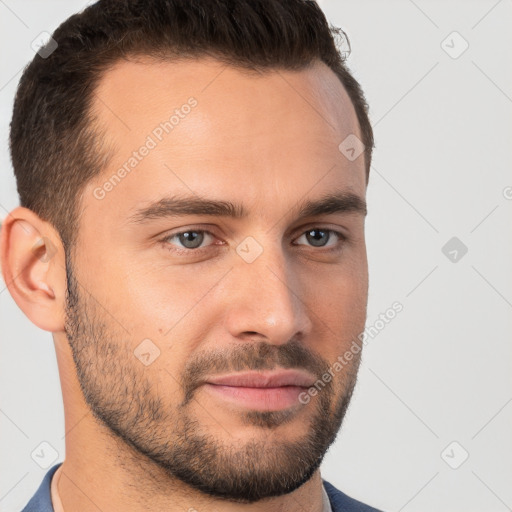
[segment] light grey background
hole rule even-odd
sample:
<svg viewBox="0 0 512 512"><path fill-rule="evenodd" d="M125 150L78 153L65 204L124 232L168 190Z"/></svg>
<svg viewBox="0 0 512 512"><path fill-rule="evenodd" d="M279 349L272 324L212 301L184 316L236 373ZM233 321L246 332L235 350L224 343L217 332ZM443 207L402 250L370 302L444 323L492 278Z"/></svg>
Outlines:
<svg viewBox="0 0 512 512"><path fill-rule="evenodd" d="M355 395L340 434L323 465L323 477L352 496L387 511L486 512L512 510L512 349L511 232L512 186L510 145L512 140L511 1L324 0L320 3L331 22L347 31L353 48L348 63L367 93L377 144L368 192L367 236L370 269L369 326L396 301L403 303L403 310L366 345ZM19 511L32 495L46 473L31 459L31 452L45 440L56 449L58 460L65 458L62 396L51 335L33 326L19 310L0 280L0 465L0 511ZM19 203L6 146L14 93L22 68L33 56L31 41L43 31L52 32L58 24L85 4L82 0L40 1L0 0L0 218ZM441 249L454 236L469 249L463 257L460 248Z"/></svg>

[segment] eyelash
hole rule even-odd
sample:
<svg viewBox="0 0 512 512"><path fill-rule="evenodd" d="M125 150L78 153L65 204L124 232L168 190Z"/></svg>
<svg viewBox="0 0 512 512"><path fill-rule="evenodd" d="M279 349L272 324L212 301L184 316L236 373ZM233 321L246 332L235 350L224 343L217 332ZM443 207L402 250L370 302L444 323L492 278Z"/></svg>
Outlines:
<svg viewBox="0 0 512 512"><path fill-rule="evenodd" d="M190 255L193 253L201 253L209 248L213 245L221 245L219 244L214 244L203 247L193 248L170 248L169 240L179 236L180 235L191 232L207 234L216 237L210 231L202 229L193 229L189 229L167 235L162 239L160 241L165 248L171 252L181 255ZM299 238L312 231L319 230L329 233L330 235L334 234L339 238L339 242L333 246L319 247L317 249L323 252L333 252L341 250L340 245L348 239L342 232L335 230L318 226L313 226L300 234ZM315 248L313 245L309 247ZM328 241L330 241L330 236Z"/></svg>

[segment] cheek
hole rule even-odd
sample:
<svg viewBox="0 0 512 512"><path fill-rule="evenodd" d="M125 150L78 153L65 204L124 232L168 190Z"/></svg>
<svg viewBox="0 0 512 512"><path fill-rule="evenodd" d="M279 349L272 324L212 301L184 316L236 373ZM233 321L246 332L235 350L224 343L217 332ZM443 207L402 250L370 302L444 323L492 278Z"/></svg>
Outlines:
<svg viewBox="0 0 512 512"><path fill-rule="evenodd" d="M320 281L317 276L312 276L313 281L308 288L310 289L313 307L323 310L334 318L345 321L353 317L357 322L361 316L365 317L368 292L368 276L365 267L356 267L342 270L333 269L333 271L325 274Z"/></svg>
<svg viewBox="0 0 512 512"><path fill-rule="evenodd" d="M110 301L118 312L118 317L129 331L141 334L172 338L175 332L181 332L193 325L199 326L203 323L197 317L197 312L223 273L213 269L202 271L193 269L193 265L179 267L168 265L152 265L142 264L133 267L128 271L116 270L114 274L109 276L110 281L118 284L109 292Z"/></svg>
<svg viewBox="0 0 512 512"><path fill-rule="evenodd" d="M312 294L311 306L313 313L312 318L316 324L313 330L313 337L317 340L315 344L322 356L331 364L341 355L350 349L355 339L359 344L358 337L364 330L366 320L367 306L368 281L366 272L363 271L340 275L337 279L331 279ZM348 364L352 365L357 363L357 355Z"/></svg>

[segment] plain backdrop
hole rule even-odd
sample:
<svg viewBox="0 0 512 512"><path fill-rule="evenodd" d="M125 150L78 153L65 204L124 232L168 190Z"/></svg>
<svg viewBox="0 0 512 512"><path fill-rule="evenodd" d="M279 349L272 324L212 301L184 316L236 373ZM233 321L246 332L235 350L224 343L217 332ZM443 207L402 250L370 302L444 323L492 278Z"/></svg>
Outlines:
<svg viewBox="0 0 512 512"><path fill-rule="evenodd" d="M366 344L356 391L340 434L324 460L322 477L353 497L386 511L427 512L500 512L512 509L512 315L511 265L512 257L512 232L509 221L512 208L511 142L512 128L512 58L511 1L325 0L320 2L330 21L346 30L352 46L348 64L364 88L377 140L368 191L367 237L370 277L368 325L376 325L379 316L399 300L404 309ZM0 279L0 511L19 511L34 493L46 472L30 456L44 441L55 449L57 462L65 457L62 395L51 334L37 328L21 313ZM22 69L35 55L30 43L42 32L52 32L65 18L84 7L83 0L38 1L0 0L0 218L19 204L7 144L13 97Z"/></svg>

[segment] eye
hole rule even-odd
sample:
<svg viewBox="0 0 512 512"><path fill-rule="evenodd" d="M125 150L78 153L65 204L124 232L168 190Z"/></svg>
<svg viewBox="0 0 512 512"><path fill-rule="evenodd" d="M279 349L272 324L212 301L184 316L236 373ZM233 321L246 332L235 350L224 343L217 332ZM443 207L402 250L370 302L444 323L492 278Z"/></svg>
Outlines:
<svg viewBox="0 0 512 512"><path fill-rule="evenodd" d="M343 234L337 231L329 229L325 229L320 227L316 227L308 230L300 236L297 240L304 238L314 247L330 247L335 248L340 242L345 240L346 238ZM334 234L334 241L332 236ZM332 240L333 242L329 244Z"/></svg>
<svg viewBox="0 0 512 512"><path fill-rule="evenodd" d="M180 252L186 252L187 250L202 249L201 245L208 237L213 238L213 235L207 231L203 230L189 230L177 233L168 236L162 240L163 243L168 244L170 243L173 244L172 239L179 243L177 251Z"/></svg>

